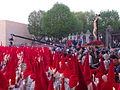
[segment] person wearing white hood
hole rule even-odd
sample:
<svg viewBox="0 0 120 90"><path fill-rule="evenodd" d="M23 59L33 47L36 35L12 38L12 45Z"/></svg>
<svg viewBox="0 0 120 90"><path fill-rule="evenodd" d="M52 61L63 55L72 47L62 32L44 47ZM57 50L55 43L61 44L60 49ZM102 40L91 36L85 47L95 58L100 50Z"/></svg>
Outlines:
<svg viewBox="0 0 120 90"><path fill-rule="evenodd" d="M109 55L107 53L103 55L104 61L105 69L108 70L110 65Z"/></svg>

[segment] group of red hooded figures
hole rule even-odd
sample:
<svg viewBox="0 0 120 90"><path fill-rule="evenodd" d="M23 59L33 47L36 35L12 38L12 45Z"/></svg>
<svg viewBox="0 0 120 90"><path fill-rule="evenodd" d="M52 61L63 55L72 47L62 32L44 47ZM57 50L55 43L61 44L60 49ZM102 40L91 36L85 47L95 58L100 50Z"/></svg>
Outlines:
<svg viewBox="0 0 120 90"><path fill-rule="evenodd" d="M120 90L119 86L120 85L115 82L114 68L113 61L110 62L110 66L107 75L106 73L106 69L105 69L103 61L102 56L101 56L99 68L95 69L90 69L89 62L89 53L86 53L86 56L83 64L82 65L79 59L78 61L78 56L73 54L69 56L69 55L64 56L64 52L61 53L53 51L47 47L2 47L1 45L0 50L0 90L8 90L9 84L9 80L11 80L11 85L14 85L15 83L16 73L16 69L19 61L18 54L22 53L22 59L25 64L26 64L26 68L24 72L23 73L23 79L27 78L30 74L30 78L34 80L35 81L35 85L34 90L54 90L54 74L58 73L62 74L60 90L66 90L65 85L65 80L66 78L70 80L69 81L68 84L70 88L75 88L72 90ZM4 61L4 57L5 55L9 55L9 59L7 62L7 63L3 70L2 67L2 62ZM51 78L49 79L48 80L48 75L45 73L49 71L50 70L54 70L53 75L49 76ZM102 78L105 74L107 78L107 81L103 80L103 78ZM95 78L98 78L97 85L95 82Z"/></svg>

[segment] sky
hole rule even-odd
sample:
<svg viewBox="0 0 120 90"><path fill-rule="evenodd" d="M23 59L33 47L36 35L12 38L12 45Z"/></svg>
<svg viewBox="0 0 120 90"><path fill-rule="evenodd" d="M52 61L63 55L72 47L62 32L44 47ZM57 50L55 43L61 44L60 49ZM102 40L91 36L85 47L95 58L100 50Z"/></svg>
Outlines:
<svg viewBox="0 0 120 90"><path fill-rule="evenodd" d="M56 2L61 3L67 5L70 9L72 11L77 12L81 11L85 12L83 11L88 11L92 10L97 14L99 14L100 11L113 10L115 10L119 12L119 16L120 14L120 0L0 0L0 20L7 20L23 23L28 24L28 17L30 13L34 10L39 11L37 10L42 10L46 11L52 8L53 6Z"/></svg>

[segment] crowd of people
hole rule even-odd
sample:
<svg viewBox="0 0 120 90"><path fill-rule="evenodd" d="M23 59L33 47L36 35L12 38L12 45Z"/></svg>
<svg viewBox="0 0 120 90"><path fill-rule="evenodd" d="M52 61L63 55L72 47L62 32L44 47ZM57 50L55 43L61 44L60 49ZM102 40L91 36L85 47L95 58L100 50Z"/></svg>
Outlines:
<svg viewBox="0 0 120 90"><path fill-rule="evenodd" d="M8 47L0 46L0 90L120 90L120 84L119 86L120 80L120 48L115 48L107 49L103 46L98 45L96 44L101 44L101 42L97 41L93 43L82 45L79 43L74 43L70 41L66 46L66 47L57 46L49 47L18 47L12 46L14 47Z"/></svg>

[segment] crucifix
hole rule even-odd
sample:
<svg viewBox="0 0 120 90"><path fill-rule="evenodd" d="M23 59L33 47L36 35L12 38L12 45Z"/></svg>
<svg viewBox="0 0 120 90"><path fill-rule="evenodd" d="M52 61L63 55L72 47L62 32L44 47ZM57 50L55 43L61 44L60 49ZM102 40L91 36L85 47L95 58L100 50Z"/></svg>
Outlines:
<svg viewBox="0 0 120 90"><path fill-rule="evenodd" d="M93 33L95 40L96 40L100 39L98 37L98 21L100 18L100 13L99 15L97 14L96 13L95 19L93 21L93 27L94 25Z"/></svg>

